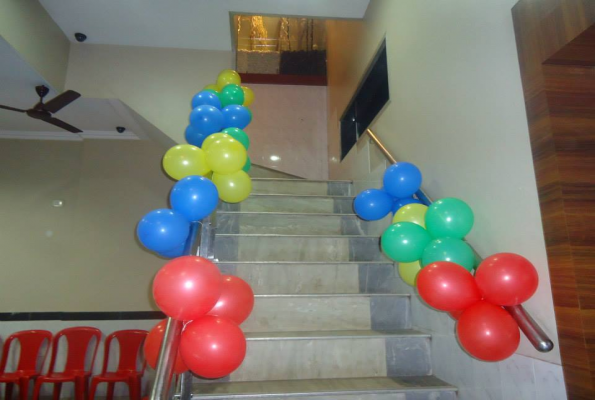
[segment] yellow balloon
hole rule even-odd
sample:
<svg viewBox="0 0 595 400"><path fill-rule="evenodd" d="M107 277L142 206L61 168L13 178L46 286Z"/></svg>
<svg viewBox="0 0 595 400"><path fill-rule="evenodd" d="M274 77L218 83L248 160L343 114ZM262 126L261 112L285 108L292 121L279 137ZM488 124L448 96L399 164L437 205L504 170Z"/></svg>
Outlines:
<svg viewBox="0 0 595 400"><path fill-rule="evenodd" d="M243 106L249 106L253 103L254 99L254 94L252 90L249 87L243 86L241 87L244 93L244 101Z"/></svg>
<svg viewBox="0 0 595 400"><path fill-rule="evenodd" d="M207 164L205 152L201 149L195 146L187 144L175 146L169 149L165 154L162 161L162 164L165 171L171 178L178 180L191 175L204 175L211 171Z"/></svg>
<svg viewBox="0 0 595 400"><path fill-rule="evenodd" d="M405 282L411 286L416 286L416 279L417 275L422 268L419 261L408 263L399 263L399 273L404 282Z"/></svg>
<svg viewBox="0 0 595 400"><path fill-rule="evenodd" d="M221 200L230 203L237 203L243 201L249 196L252 189L252 184L251 179L247 173L241 170L230 174L225 174L213 173L212 180L216 186Z"/></svg>
<svg viewBox="0 0 595 400"><path fill-rule="evenodd" d="M219 139L209 145L206 151L206 158L207 164L212 171L221 174L229 174L241 170L245 164L247 159L247 153L245 147L238 141L232 138L222 138L224 139Z"/></svg>
<svg viewBox="0 0 595 400"><path fill-rule="evenodd" d="M219 92L224 87L229 84L241 85L241 80L240 75L234 70L227 69L222 71L219 75L216 84Z"/></svg>
<svg viewBox="0 0 595 400"><path fill-rule="evenodd" d="M414 204L409 204L402 207L395 213L392 223L403 222L411 222L419 225L425 229L425 215L427 211L428 207L422 204L412 203Z"/></svg>
<svg viewBox="0 0 595 400"><path fill-rule="evenodd" d="M211 144L220 139L230 138L234 139L230 135L222 132L218 132L220 133L214 133L206 137L202 144L201 148L205 151L209 148Z"/></svg>
<svg viewBox="0 0 595 400"><path fill-rule="evenodd" d="M217 92L219 92L220 91L217 85L215 84L208 84L210 85L206 85L203 90L213 90Z"/></svg>

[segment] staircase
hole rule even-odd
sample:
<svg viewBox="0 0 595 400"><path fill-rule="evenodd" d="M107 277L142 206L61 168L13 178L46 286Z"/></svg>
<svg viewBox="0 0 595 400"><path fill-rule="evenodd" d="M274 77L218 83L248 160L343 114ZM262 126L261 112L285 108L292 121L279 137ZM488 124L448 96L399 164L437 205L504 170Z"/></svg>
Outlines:
<svg viewBox="0 0 595 400"><path fill-rule="evenodd" d="M352 212L353 190L351 182L253 178L253 194L241 204L223 204L217 213L217 230L215 254L222 272L239 276L251 285L257 297L252 316L242 325L248 340L247 356L242 366L228 377L215 381L194 379L193 399L260 399L377 400L456 400L456 388L432 376L429 335L411 328L409 295L395 293L395 267L379 251L379 232L373 232L371 224L358 219Z"/></svg>

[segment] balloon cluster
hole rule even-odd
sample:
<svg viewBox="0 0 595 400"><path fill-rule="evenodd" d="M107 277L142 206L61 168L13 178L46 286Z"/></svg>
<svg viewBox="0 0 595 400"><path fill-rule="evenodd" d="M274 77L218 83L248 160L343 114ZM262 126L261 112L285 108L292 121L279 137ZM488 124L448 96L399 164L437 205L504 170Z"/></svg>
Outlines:
<svg viewBox="0 0 595 400"><path fill-rule="evenodd" d="M163 169L173 179L178 181L171 191L169 200L172 209L159 209L150 212L142 218L137 227L137 235L141 243L148 249L167 259L181 256L190 231L190 223L201 220L212 213L217 206L219 199L225 202L238 203L247 198L252 189L251 179L247 173L252 165L246 151L250 145L250 139L243 130L251 121L253 113L246 107L254 101L254 93L248 88L240 85L240 76L235 70L224 70L219 74L216 85L209 85L194 96L191 102L190 124L186 129L185 136L188 143L172 147L165 154L162 161Z"/></svg>
<svg viewBox="0 0 595 400"><path fill-rule="evenodd" d="M246 173L250 168L250 161L246 154L251 141L243 130L251 121L252 115L247 106L253 102L253 94L250 89L240 86L240 75L231 69L220 72L216 86L211 85L193 97L190 124L186 130L187 144L171 147L163 157L163 168L170 177L178 181L172 188L169 198L171 209L160 209L148 212L137 225L137 237L146 248L166 258L174 258L157 273L153 285L153 294L156 304L168 317L185 322L174 368L175 374L189 370L204 378L219 378L229 374L241 365L246 352L246 339L239 325L250 315L254 304L254 294L249 285L238 277L222 275L216 265L207 259L196 256L183 256L192 223L204 219L216 209L219 200L235 203L244 200L251 192L251 179ZM165 320L157 324L150 332L144 344L145 357L150 366L156 366L166 324Z"/></svg>
<svg viewBox="0 0 595 400"><path fill-rule="evenodd" d="M474 252L464 239L474 225L474 215L472 209L462 200L455 198L443 198L427 206L412 196L420 190L422 174L415 165L402 162L391 165L385 172L383 179L384 189L366 189L355 198L354 207L356 214L366 220L378 220L393 212L392 224L386 229L381 238L381 248L389 258L399 263L399 274L406 283L417 288L420 296L426 303L437 310L449 312L457 321L457 334L461 345L472 356L485 361L499 361L511 356L517 349L520 339L519 328L513 317L501 307L521 304L533 295L538 285L538 275L534 266L520 255L509 253L495 254L478 263Z"/></svg>

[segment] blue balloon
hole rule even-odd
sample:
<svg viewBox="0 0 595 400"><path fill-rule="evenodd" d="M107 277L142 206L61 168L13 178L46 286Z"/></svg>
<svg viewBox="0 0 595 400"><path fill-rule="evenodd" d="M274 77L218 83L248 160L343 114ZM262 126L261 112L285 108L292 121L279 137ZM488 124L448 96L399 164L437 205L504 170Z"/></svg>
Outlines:
<svg viewBox="0 0 595 400"><path fill-rule="evenodd" d="M180 257L184 255L185 243L183 243L183 244L171 250L166 251L157 253L161 256L165 258L175 258Z"/></svg>
<svg viewBox="0 0 595 400"><path fill-rule="evenodd" d="M419 190L422 180L422 176L420 170L413 164L406 162L399 162L388 167L384 174L383 180L384 188L390 195L396 198L406 198L411 196Z"/></svg>
<svg viewBox="0 0 595 400"><path fill-rule="evenodd" d="M224 128L228 128L233 127L243 129L251 122L252 115L249 109L243 106L239 105L230 105L222 109L222 113L224 118Z"/></svg>
<svg viewBox="0 0 595 400"><path fill-rule="evenodd" d="M198 132L192 125L190 125L186 128L185 133L185 137L187 142L192 145L199 147L201 147L204 140L205 138L206 140L207 135L203 135Z"/></svg>
<svg viewBox="0 0 595 400"><path fill-rule="evenodd" d="M172 209L182 215L189 221L200 221L214 211L218 204L219 197L217 189L214 183L205 177L199 176L188 176L178 181L173 187L170 194L170 202Z"/></svg>
<svg viewBox="0 0 595 400"><path fill-rule="evenodd" d="M192 109L200 106L207 105L212 106L218 109L221 109L221 102L218 96L211 92L203 90L197 93L192 99L191 104Z"/></svg>
<svg viewBox="0 0 595 400"><path fill-rule="evenodd" d="M394 200L393 205L391 210L393 214L397 212L400 208L408 204L416 203L419 204L423 204L421 201L412 197L407 197L409 198L395 199Z"/></svg>
<svg viewBox="0 0 595 400"><path fill-rule="evenodd" d="M183 215L169 209L157 209L146 214L139 222L137 228L137 236L141 243L148 249L159 253L171 250L185 243L189 234L190 224Z"/></svg>
<svg viewBox="0 0 595 400"><path fill-rule="evenodd" d="M194 130L199 134L207 136L213 133L220 132L223 127L224 119L221 111L214 107L207 105L203 105L193 109L190 114L190 123Z"/></svg>
<svg viewBox="0 0 595 400"><path fill-rule="evenodd" d="M367 189L358 194L354 201L354 209L356 214L361 218L365 220L378 220L384 218L391 211L393 200L385 191L378 189Z"/></svg>

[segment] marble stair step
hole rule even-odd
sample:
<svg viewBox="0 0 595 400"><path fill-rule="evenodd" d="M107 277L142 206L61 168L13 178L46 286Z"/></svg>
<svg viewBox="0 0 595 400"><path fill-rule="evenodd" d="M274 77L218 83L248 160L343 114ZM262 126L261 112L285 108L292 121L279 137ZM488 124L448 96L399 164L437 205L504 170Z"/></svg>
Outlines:
<svg viewBox="0 0 595 400"><path fill-rule="evenodd" d="M311 398L318 400L454 400L458 397L456 388L434 376L411 376L407 377L397 377L355 378L286 380L251 382L229 382L194 385L192 400L249 399L288 400L298 400Z"/></svg>
<svg viewBox="0 0 595 400"><path fill-rule="evenodd" d="M242 365L228 377L224 379L234 382L281 380L341 378L403 376L419 376L431 374L430 346L430 335L412 330L381 331L371 330L340 330L338 331L310 331L246 333L248 343L246 356Z"/></svg>
<svg viewBox="0 0 595 400"><path fill-rule="evenodd" d="M283 235L251 234L217 234L215 242L215 257L220 261L330 261L334 262L341 261L388 261L380 250L380 237L374 236L356 235L358 236L342 235L335 236L327 235Z"/></svg>
<svg viewBox="0 0 595 400"><path fill-rule="evenodd" d="M229 203L221 202L218 209L222 211L242 211L265 212L315 213L353 213L353 196L308 195L288 194L259 194L253 193L245 200L239 203Z"/></svg>
<svg viewBox="0 0 595 400"><path fill-rule="evenodd" d="M252 212L232 212L218 211L217 216L217 233L266 234L304 234L327 235L365 235L371 232L371 224L358 218L355 214L345 214L321 213L317 214L307 213Z"/></svg>
<svg viewBox="0 0 595 400"><path fill-rule="evenodd" d="M218 265L222 273L237 276L248 282L256 294L300 294L365 293L395 293L399 278L394 265L388 261L360 262L305 262L287 261L283 262L243 261L221 262Z"/></svg>
<svg viewBox="0 0 595 400"><path fill-rule="evenodd" d="M411 327L410 318L409 295L405 294L315 294L287 295L278 294L274 295L256 295L254 308L251 315L242 325L242 329L246 332L287 332L310 331L363 330L375 329L380 330L388 330L407 329Z"/></svg>
<svg viewBox="0 0 595 400"><path fill-rule="evenodd" d="M292 194L315 195L334 195L347 196L352 194L352 181L327 181L296 179L282 179L252 178L252 192L260 194Z"/></svg>

